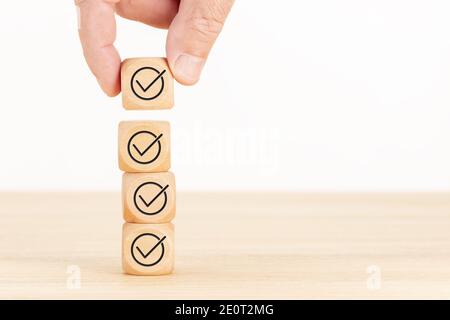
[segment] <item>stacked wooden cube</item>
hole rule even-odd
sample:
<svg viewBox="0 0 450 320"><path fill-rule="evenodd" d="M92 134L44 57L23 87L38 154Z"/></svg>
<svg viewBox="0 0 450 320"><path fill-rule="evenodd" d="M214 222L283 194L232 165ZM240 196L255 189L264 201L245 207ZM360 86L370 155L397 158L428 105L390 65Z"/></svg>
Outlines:
<svg viewBox="0 0 450 320"><path fill-rule="evenodd" d="M123 215L125 222L123 226L122 253L123 268L125 273L136 275L160 275L172 273L174 264L174 227L171 221L175 218L176 204L175 176L169 171L171 164L170 139L170 126L168 122L160 121L124 121L119 124L119 167L124 172L123 176L122 191ZM123 105L125 109L138 110L170 109L174 105L173 78L165 58L135 58L125 60L122 65L121 78Z"/></svg>

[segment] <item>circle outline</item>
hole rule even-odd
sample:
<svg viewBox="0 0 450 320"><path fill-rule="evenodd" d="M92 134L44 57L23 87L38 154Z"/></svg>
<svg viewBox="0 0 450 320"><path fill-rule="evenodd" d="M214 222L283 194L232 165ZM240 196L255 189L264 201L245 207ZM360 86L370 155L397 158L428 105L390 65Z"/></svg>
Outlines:
<svg viewBox="0 0 450 320"><path fill-rule="evenodd" d="M145 130L142 130L135 133L129 138L127 146L127 151L132 160L139 164L145 165L150 164L157 160L159 157L161 153L161 144L160 140L157 141L158 145L158 151L156 155L152 160L144 162L142 161L137 160L132 154L130 148L131 150L131 143L134 138L138 135L143 133L147 133L151 135L156 139L157 137L155 134L149 131Z"/></svg>
<svg viewBox="0 0 450 320"><path fill-rule="evenodd" d="M137 199L138 191L143 187L150 184L158 186L161 189L163 189L163 186L156 182L145 182L141 184L136 189L133 196L133 201L135 206L138 210L140 212L145 215L152 216L159 214L159 213L165 209L168 201L168 197L165 189L164 193L164 197L165 197L164 203L160 209L159 210L152 213L150 213L146 212L139 207L137 203Z"/></svg>
<svg viewBox="0 0 450 320"><path fill-rule="evenodd" d="M160 78L161 82L162 80L162 85L160 90L155 96L148 98L142 97L141 95L137 94L136 90L134 88L134 80L138 73L142 71L143 70L152 70L156 72L158 76L162 73L161 72L155 68L151 67L143 67L134 72L130 82L130 86L132 91L138 98L142 100L149 101L153 100L157 98L161 95L163 91L165 86L164 78L162 75Z"/></svg>
<svg viewBox="0 0 450 320"><path fill-rule="evenodd" d="M133 248L134 248L135 243L141 238L145 236L151 236L157 239L157 241L160 241L162 239L157 236L157 235L150 233L145 233L141 234L137 237L134 240L131 245L131 254L134 260L140 265L146 267L151 267L159 263L162 259L164 257L165 251L164 243L162 241L160 245L162 246L161 256L159 257L157 261L151 264L146 264L142 263L135 257Z"/></svg>

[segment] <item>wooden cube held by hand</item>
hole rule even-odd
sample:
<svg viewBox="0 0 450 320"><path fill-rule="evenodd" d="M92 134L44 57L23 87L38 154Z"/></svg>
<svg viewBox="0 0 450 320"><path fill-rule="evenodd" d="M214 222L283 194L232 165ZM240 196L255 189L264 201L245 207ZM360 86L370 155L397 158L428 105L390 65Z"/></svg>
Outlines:
<svg viewBox="0 0 450 320"><path fill-rule="evenodd" d="M171 109L174 104L174 80L166 59L164 58L132 58L123 61L121 69L121 78L122 100L124 109L137 110Z"/></svg>

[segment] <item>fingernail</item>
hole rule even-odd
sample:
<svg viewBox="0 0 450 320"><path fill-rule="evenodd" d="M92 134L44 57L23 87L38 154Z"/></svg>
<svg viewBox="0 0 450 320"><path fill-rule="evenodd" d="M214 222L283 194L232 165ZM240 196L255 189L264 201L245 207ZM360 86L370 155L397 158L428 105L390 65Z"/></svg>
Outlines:
<svg viewBox="0 0 450 320"><path fill-rule="evenodd" d="M193 84L198 81L205 62L205 60L201 58L189 55L181 54L177 59L175 63L175 75L178 80L183 83L189 84Z"/></svg>
<svg viewBox="0 0 450 320"><path fill-rule="evenodd" d="M78 29L79 30L81 30L81 11L79 6L77 4L76 9L77 19Z"/></svg>

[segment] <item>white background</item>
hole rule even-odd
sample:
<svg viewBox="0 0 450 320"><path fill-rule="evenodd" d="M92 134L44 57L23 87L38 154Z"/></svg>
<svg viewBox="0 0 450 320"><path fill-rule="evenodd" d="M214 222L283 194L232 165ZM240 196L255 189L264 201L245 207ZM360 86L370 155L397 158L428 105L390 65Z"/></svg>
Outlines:
<svg viewBox="0 0 450 320"><path fill-rule="evenodd" d="M0 190L119 190L121 174L118 169L116 152L118 122L127 119L163 119L171 121L173 138L173 168L180 190L243 190L252 189L318 191L449 191L450 187L450 1L380 0L328 0L300 1L238 0L221 37L210 58L201 81L196 87L176 87L176 108L166 111L141 113L122 110L120 98L110 99L103 95L84 63L77 37L76 10L71 1L3 1L0 13L1 66L0 73ZM123 57L164 55L165 31L152 29L136 23L120 20L117 45Z"/></svg>

